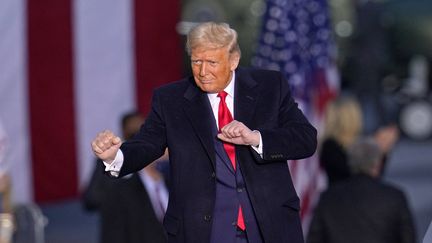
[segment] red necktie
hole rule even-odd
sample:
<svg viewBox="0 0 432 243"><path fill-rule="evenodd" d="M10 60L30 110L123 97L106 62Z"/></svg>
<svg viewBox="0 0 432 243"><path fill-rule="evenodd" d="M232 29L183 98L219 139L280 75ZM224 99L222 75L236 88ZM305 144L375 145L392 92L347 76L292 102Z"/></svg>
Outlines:
<svg viewBox="0 0 432 243"><path fill-rule="evenodd" d="M219 131L226 125L232 121L233 119L225 101L226 96L229 95L224 91L222 91L218 93L218 97L220 97L219 109L218 112L218 119ZM232 144L223 142L223 146L229 158L234 169L235 171L236 169L236 165L235 146ZM241 230L245 230L246 227L245 227L243 215L241 206L239 204L238 216L237 221L237 225Z"/></svg>

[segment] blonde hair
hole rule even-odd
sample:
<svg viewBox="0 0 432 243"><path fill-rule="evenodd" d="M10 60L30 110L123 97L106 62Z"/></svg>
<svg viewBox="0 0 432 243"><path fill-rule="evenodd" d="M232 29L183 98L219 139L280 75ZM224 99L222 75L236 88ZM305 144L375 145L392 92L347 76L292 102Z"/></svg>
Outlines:
<svg viewBox="0 0 432 243"><path fill-rule="evenodd" d="M237 53L240 57L241 53L240 48L237 41L237 32L225 23L205 22L198 25L191 29L187 36L186 46L186 50L189 55L191 55L192 50L198 47L213 48L219 48L228 47L229 53Z"/></svg>
<svg viewBox="0 0 432 243"><path fill-rule="evenodd" d="M352 97L343 96L345 97L339 97L328 104L326 108L324 122L324 138L333 138L343 146L347 148L355 141L362 131L362 115L360 106L356 99Z"/></svg>

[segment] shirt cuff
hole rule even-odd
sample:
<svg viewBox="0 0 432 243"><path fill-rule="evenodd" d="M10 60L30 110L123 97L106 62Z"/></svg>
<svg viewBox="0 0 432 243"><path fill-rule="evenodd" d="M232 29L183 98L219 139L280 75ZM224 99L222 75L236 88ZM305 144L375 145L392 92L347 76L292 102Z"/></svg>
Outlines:
<svg viewBox="0 0 432 243"><path fill-rule="evenodd" d="M117 152L115 159L110 163L110 164L104 161L103 162L105 166L105 171L108 171L112 176L117 177L119 176L119 173L123 164L124 158L122 151L119 149Z"/></svg>
<svg viewBox="0 0 432 243"><path fill-rule="evenodd" d="M252 146L251 144L252 149L254 149L261 157L262 159L263 155L263 144L261 135L259 131L256 130L252 131L258 133L260 141L259 139L259 143L258 146Z"/></svg>

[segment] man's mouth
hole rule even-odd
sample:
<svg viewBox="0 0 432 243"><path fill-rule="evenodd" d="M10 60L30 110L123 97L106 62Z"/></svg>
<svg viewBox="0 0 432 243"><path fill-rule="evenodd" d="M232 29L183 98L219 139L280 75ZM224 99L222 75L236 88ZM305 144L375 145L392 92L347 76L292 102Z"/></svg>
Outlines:
<svg viewBox="0 0 432 243"><path fill-rule="evenodd" d="M208 84L212 82L212 80L200 80L200 82L204 84Z"/></svg>

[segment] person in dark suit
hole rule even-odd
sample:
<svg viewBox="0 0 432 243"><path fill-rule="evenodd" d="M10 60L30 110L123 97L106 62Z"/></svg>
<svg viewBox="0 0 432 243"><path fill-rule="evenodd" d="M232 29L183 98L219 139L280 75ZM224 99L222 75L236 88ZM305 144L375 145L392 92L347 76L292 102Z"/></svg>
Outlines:
<svg viewBox="0 0 432 243"><path fill-rule="evenodd" d="M369 138L362 138L353 144L348 151L350 165L353 171L354 175L345 181L335 184L322 194L315 210L308 234L307 243L389 243L415 243L416 239L414 226L411 213L404 193L400 190L383 182L379 178L381 171L382 153L376 140Z"/></svg>
<svg viewBox="0 0 432 243"><path fill-rule="evenodd" d="M119 180L115 180L104 175L105 167L101 161L98 161L95 168L89 184L83 192L82 201L85 208L90 211L98 211L100 216L100 243L162 243L166 242L165 232L162 226L162 220L168 198L163 175L155 168L159 164L168 162L160 161L151 164L141 171L132 174L128 177ZM122 128L124 139L130 139L139 129L145 118L140 113L132 112L124 115L122 119ZM161 188L159 194L154 190L158 185Z"/></svg>
<svg viewBox="0 0 432 243"><path fill-rule="evenodd" d="M235 243L239 242L260 243L304 243L299 215L299 199L294 189L286 160L306 158L316 151L316 130L307 120L291 96L288 82L280 72L239 68L240 51L237 41L237 33L226 24L209 22L197 25L189 33L187 39L187 49L191 57L193 76L159 88L154 91L151 111L140 132L132 139L123 143L110 131L100 132L92 142L93 153L103 160L112 176L121 176L139 170L158 157L168 146L171 177L170 197L164 223L169 243Z"/></svg>

